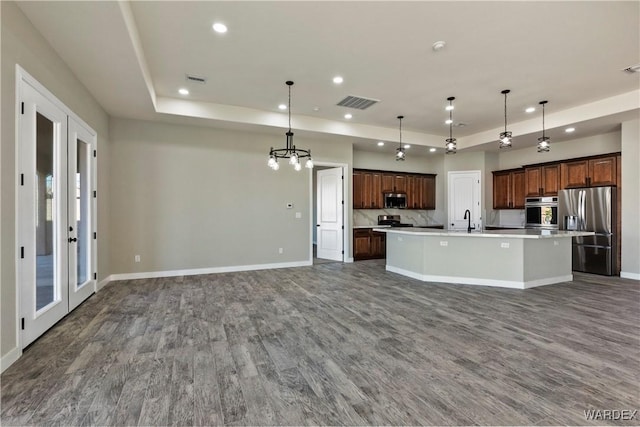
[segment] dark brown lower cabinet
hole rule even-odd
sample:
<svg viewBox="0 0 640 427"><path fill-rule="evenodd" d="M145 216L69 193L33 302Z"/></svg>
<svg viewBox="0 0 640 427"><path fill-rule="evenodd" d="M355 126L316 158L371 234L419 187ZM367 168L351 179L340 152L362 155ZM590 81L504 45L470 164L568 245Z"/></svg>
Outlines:
<svg viewBox="0 0 640 427"><path fill-rule="evenodd" d="M353 242L354 248L354 260L377 259L384 259L386 256L386 233L375 232L369 228L362 228L360 229L355 229L353 234L354 238Z"/></svg>

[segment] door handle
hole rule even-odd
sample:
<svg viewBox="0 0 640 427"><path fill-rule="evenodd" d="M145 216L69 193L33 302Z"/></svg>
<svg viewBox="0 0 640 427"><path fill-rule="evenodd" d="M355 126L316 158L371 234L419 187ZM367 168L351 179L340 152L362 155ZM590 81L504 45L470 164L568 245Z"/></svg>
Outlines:
<svg viewBox="0 0 640 427"><path fill-rule="evenodd" d="M77 240L77 238L69 238L69 242L71 243L72 242L76 242Z"/></svg>

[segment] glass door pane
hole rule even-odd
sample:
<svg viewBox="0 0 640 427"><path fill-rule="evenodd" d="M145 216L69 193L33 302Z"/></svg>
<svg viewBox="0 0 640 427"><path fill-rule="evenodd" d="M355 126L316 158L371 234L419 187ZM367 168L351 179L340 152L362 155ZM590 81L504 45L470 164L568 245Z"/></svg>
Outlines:
<svg viewBox="0 0 640 427"><path fill-rule="evenodd" d="M77 157L75 179L75 201L74 206L76 218L77 242L76 255L77 253L77 288L81 287L89 281L90 254L89 249L90 247L91 237L89 232L91 223L90 212L90 194L89 177L90 145L82 140L77 139Z"/></svg>
<svg viewBox="0 0 640 427"><path fill-rule="evenodd" d="M56 151L54 135L54 123L39 113L36 113L36 232L36 312L59 298L59 293L55 282L57 275L56 231L59 227L57 213L58 196L56 192L56 184L57 172L55 166L55 155Z"/></svg>

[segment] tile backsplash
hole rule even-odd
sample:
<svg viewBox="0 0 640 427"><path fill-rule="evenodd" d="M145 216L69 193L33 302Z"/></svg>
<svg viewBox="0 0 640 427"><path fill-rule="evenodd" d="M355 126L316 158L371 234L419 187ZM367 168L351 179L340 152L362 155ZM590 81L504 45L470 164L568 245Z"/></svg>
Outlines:
<svg viewBox="0 0 640 427"><path fill-rule="evenodd" d="M444 224L444 219L441 212L430 210L392 209L353 209L353 226L373 226L378 224L378 215L400 215L402 223L414 224L414 226L438 224Z"/></svg>

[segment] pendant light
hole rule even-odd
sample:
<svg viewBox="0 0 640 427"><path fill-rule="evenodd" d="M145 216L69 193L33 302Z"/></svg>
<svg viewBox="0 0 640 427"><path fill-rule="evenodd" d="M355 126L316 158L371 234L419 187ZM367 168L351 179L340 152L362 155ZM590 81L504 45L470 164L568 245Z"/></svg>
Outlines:
<svg viewBox="0 0 640 427"><path fill-rule="evenodd" d="M399 119L399 132L400 130L399 136L400 140L399 141L399 148L396 149L396 161L404 161L406 156L405 154L405 150L402 144L402 119L405 117L401 115L396 117Z"/></svg>
<svg viewBox="0 0 640 427"><path fill-rule="evenodd" d="M500 92L504 95L504 110L505 128L504 132L500 132L499 141L500 141L499 146L500 149L507 148L511 148L512 140L512 132L507 131L507 94L510 93L510 90L504 90Z"/></svg>
<svg viewBox="0 0 640 427"><path fill-rule="evenodd" d="M449 111L449 121L448 119L449 126L449 137L446 141L446 147L445 154L456 154L457 150L457 146L456 139L452 137L452 129L453 123L452 116L452 112L454 108L452 102L456 97L450 97L446 99L449 101L449 105L445 109Z"/></svg>
<svg viewBox="0 0 640 427"><path fill-rule="evenodd" d="M289 127L286 133L286 147L278 149L271 148L269 153L268 166L275 170L279 169L278 159L289 159L289 164L293 166L296 171L300 171L302 167L300 163L300 159L307 158L305 165L306 168L311 169L313 168L313 163L310 150L297 149L293 143L293 133L291 129L291 86L295 83L292 81L287 81L286 84L289 88L288 107L288 121Z"/></svg>
<svg viewBox="0 0 640 427"><path fill-rule="evenodd" d="M542 107L542 137L539 137L538 140L537 150L539 153L550 152L550 138L545 135L545 104L549 102L546 100L538 102Z"/></svg>

